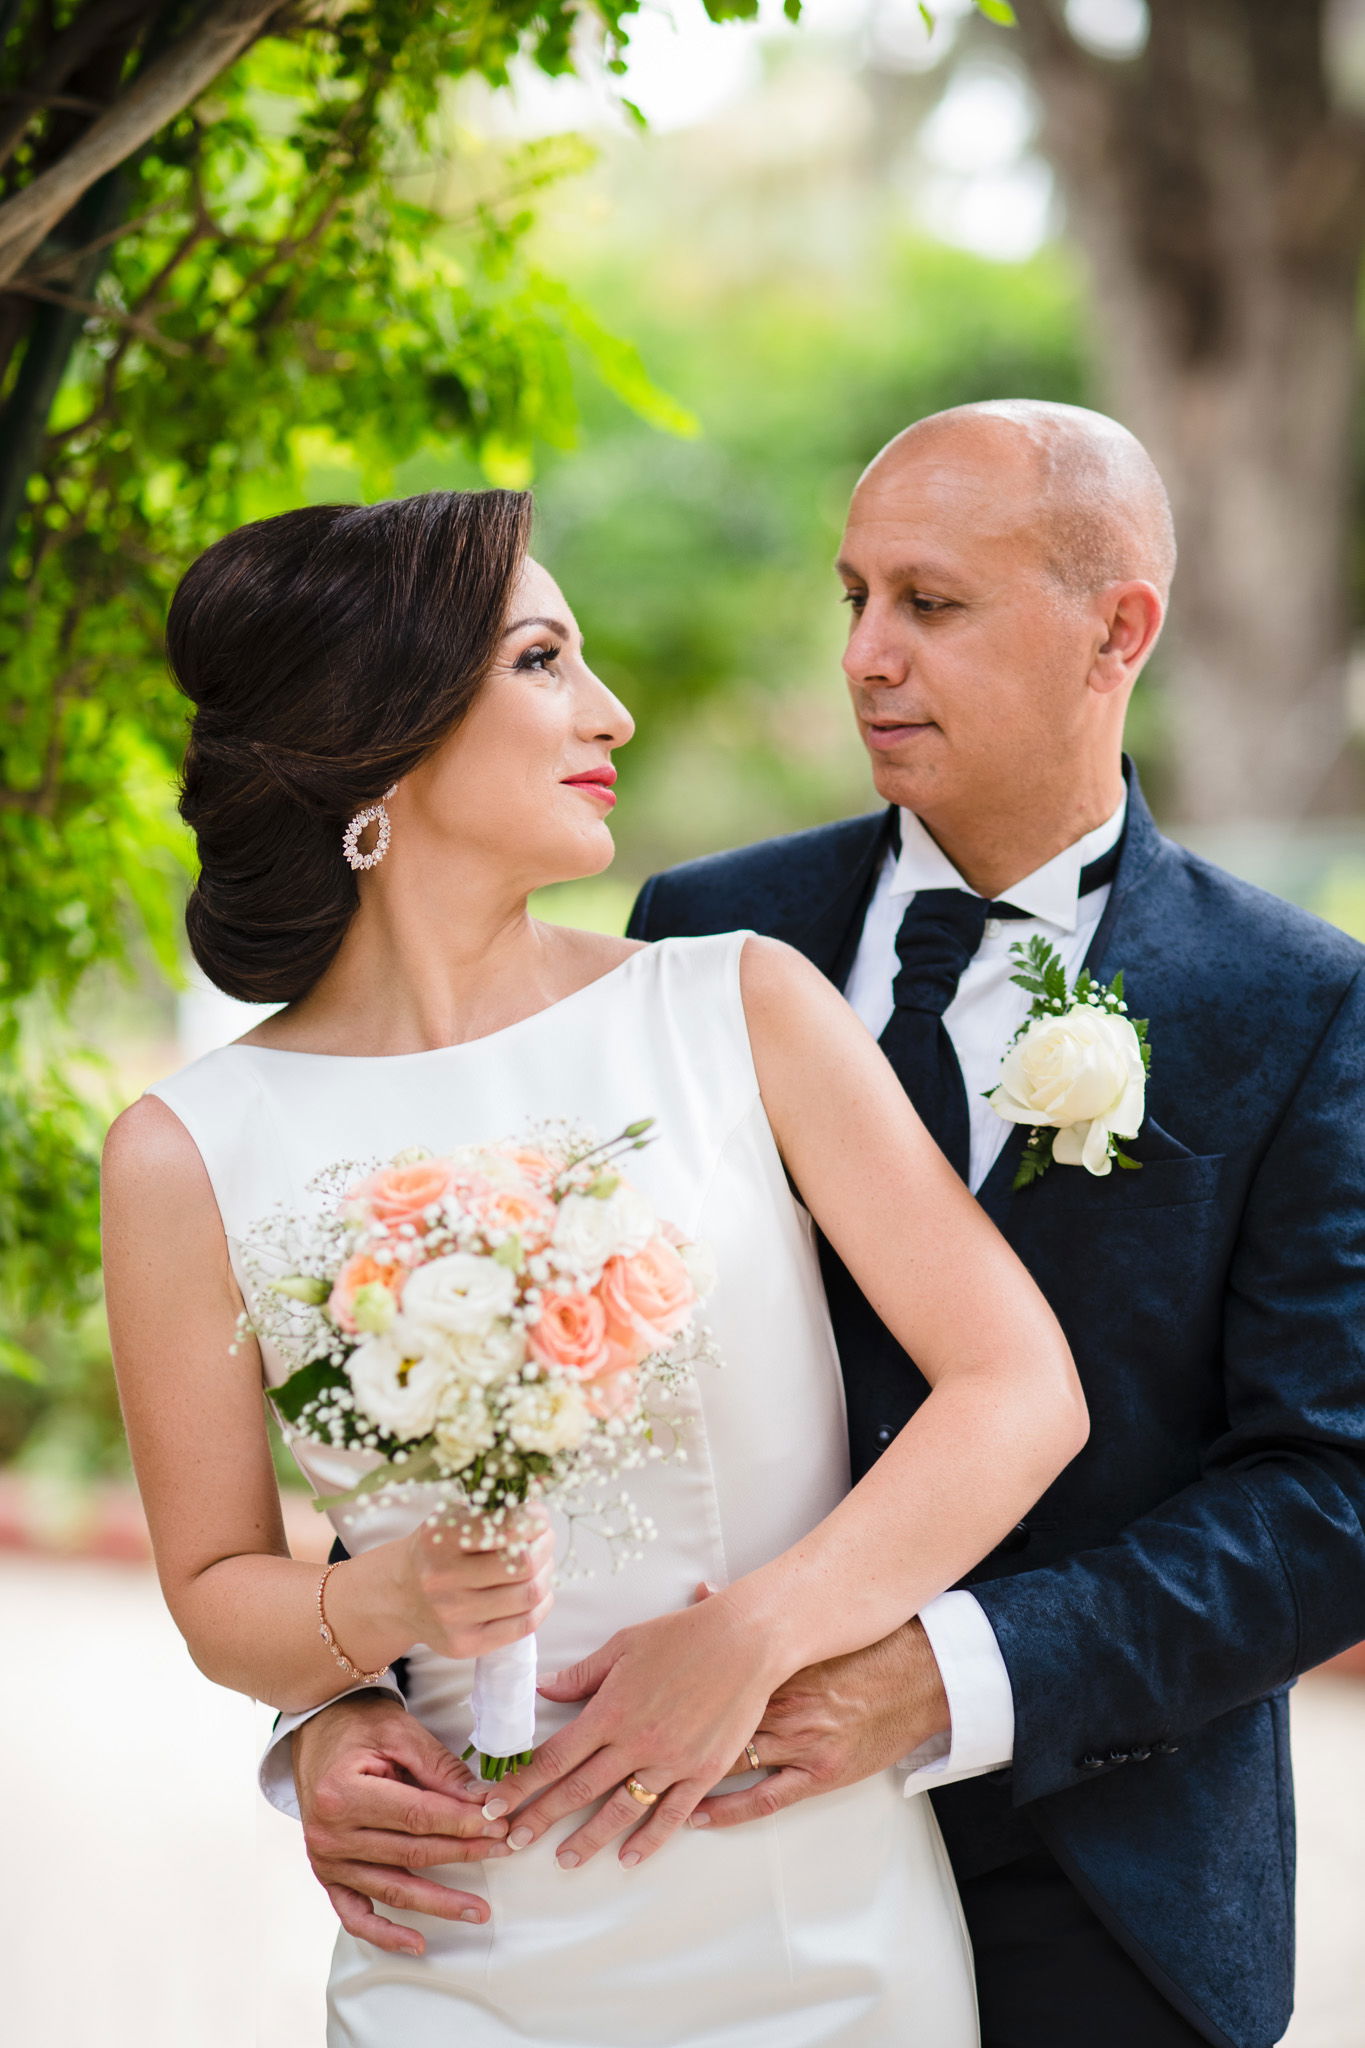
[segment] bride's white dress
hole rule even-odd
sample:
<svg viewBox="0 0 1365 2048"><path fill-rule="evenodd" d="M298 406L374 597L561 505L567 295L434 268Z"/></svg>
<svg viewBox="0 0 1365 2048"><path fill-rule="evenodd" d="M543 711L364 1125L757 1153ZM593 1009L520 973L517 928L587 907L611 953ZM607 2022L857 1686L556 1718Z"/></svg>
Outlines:
<svg viewBox="0 0 1365 2048"><path fill-rule="evenodd" d="M390 1057L315 1056L237 1044L212 1053L154 1090L182 1118L204 1157L235 1258L242 1233L277 1200L299 1207L307 1180L324 1164L518 1135L531 1120L570 1115L608 1136L640 1117L657 1117L658 1140L629 1165L664 1215L715 1250L721 1278L706 1312L724 1358L685 1395L688 1458L628 1474L631 1493L659 1530L640 1561L567 1581L540 1636L542 1669L552 1670L590 1652L622 1626L689 1604L701 1579L722 1585L781 1552L831 1510L849 1484L841 1381L807 1215L791 1195L760 1098L739 989L742 934L660 942L563 1001L488 1037L443 1049ZM390 1956L340 1934L329 1984L328 2048L748 2048L977 2048L971 1957L950 1869L930 1807L891 1771L739 1829L685 1830L645 1865L623 1870L612 1847L574 1872L556 1866L553 1837L520 1856L433 1873L490 1899L491 1921L482 1927L411 1915L427 1939L425 1958ZM469 1739L471 1667L417 1648L410 1660L410 1709L458 1755ZM298 1442L295 1455L319 1493L349 1484L351 1457ZM402 1532L402 1516L360 1521L343 1509L332 1520L353 1550ZM540 1741L576 1710L540 1702ZM282 1377L282 1360L266 1355L267 1377Z"/></svg>

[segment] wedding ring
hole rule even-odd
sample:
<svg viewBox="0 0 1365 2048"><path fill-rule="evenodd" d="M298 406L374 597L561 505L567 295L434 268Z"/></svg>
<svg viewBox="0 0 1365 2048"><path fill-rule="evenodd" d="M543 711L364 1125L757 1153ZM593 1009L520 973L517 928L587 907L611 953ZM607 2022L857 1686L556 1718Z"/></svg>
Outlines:
<svg viewBox="0 0 1365 2048"><path fill-rule="evenodd" d="M745 1745L745 1754L752 1769L757 1770L762 1768L761 1762L756 1749L755 1743L751 1740Z"/></svg>
<svg viewBox="0 0 1365 2048"><path fill-rule="evenodd" d="M660 1794L649 1791L633 1774L625 1782L624 1789L636 1802L645 1807L651 1807L658 1802Z"/></svg>

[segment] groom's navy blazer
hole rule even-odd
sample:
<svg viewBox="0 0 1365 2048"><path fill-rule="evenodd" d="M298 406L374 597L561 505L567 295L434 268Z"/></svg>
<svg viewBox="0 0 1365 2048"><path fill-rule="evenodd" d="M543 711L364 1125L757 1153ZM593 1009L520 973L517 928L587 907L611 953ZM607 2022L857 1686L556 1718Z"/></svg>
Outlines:
<svg viewBox="0 0 1365 2048"><path fill-rule="evenodd" d="M1014 1535L968 1579L997 1634L1015 1695L1016 1743L1013 1768L933 1795L953 1860L964 1878L1043 1841L1146 1974L1213 2044L1265 2048L1282 2037L1292 2003L1294 1827L1285 1694L1297 1675L1365 1636L1365 950L1335 929L1207 864L1159 835L1132 775L1122 861L1088 963L1106 981L1122 968L1133 1013L1149 1017L1152 1065L1139 1171L1100 1177L1058 1166L1026 1191L1010 1192L1024 1132L1014 1130L979 1197L1046 1293L1072 1346L1092 1412L1091 1440ZM647 940L749 927L790 942L840 983L848 971L886 836L885 812L696 861L652 878L637 901L630 932ZM876 1342L847 1310L837 1317L856 1473L865 1470L928 1392L915 1367L878 1324Z"/></svg>

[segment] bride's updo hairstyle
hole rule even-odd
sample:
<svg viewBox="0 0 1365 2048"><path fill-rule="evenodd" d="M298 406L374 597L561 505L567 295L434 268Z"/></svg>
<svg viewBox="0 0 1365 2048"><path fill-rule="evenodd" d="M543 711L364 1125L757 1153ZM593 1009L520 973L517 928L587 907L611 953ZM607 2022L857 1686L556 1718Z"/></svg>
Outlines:
<svg viewBox="0 0 1365 2048"><path fill-rule="evenodd" d="M176 591L168 618L168 658L176 683L194 705L179 808L196 835L202 869L185 914L193 955L212 983L231 996L254 1002L289 1002L306 994L332 962L358 905L357 879L341 853L347 821L443 743L469 710L493 661L530 539L530 494L493 491L431 493L373 506L317 505L248 524L220 539L193 563Z"/></svg>

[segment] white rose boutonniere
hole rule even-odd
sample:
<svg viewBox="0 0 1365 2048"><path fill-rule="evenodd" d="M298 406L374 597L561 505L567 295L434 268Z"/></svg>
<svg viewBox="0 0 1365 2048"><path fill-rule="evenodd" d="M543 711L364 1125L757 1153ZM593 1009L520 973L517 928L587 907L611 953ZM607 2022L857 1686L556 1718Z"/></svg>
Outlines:
<svg viewBox="0 0 1365 2048"><path fill-rule="evenodd" d="M1110 1174L1113 1164L1136 1171L1142 1164L1124 1153L1118 1141L1137 1137L1145 1115L1145 1088L1150 1059L1146 1020L1129 1019L1121 972L1109 986L1096 982L1086 969L1069 988L1064 963L1047 941L1037 937L1011 948L1022 969L1012 978L1033 997L1029 1015L1004 1056L999 1084L987 1094L991 1105L1003 1118L1031 1129L1013 1184L1016 1190L1030 1185L1055 1163L1082 1167L1098 1177Z"/></svg>

